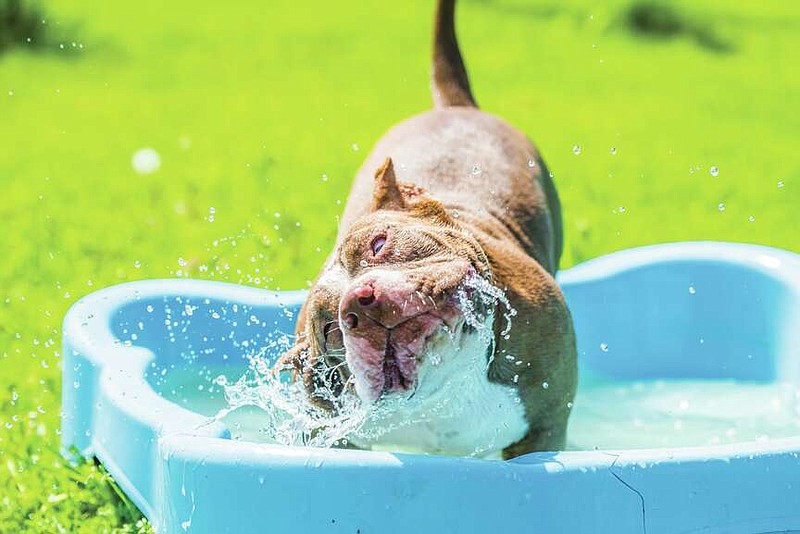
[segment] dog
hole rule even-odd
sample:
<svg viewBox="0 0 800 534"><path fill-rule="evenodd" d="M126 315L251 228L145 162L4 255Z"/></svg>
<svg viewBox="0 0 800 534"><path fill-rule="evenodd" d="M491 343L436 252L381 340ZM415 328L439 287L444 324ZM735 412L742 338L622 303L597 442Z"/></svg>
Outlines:
<svg viewBox="0 0 800 534"><path fill-rule="evenodd" d="M383 414L371 430L349 437L349 446L509 459L529 452L563 449L577 380L575 339L570 313L554 278L562 251L561 207L552 178L538 152L526 136L501 119L480 110L472 94L455 33L455 0L439 0L436 12L432 77L434 109L403 121L388 131L377 143L356 176L339 227L336 244L298 315L295 345L277 362L278 369L290 368L313 404L335 412L340 395L354 395Z"/></svg>

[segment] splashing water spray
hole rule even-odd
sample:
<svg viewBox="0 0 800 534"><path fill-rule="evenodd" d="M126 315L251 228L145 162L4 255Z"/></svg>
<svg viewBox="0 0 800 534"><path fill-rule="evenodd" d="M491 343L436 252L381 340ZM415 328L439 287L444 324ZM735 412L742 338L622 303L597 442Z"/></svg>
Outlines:
<svg viewBox="0 0 800 534"><path fill-rule="evenodd" d="M448 402L433 405L428 413L422 415L423 419L407 418L401 422L391 416L408 400L404 398L385 399L377 404L364 404L347 386L340 395L335 395L329 377L320 377L324 385L318 393L332 403L333 410L326 410L312 404L302 383L287 379L286 370L275 370L268 353L274 354L275 350L285 351L290 348L292 340L284 335L280 340L250 356L248 371L233 383L221 374L214 382L223 388L228 406L217 413L214 419L219 420L241 407L256 407L263 413L263 433L267 439L283 445L320 447L324 448L348 444L348 436L359 436L374 439L405 425L414 424L429 417L456 414ZM517 312L511 305L504 291L476 273L467 276L452 297L464 316L464 323L474 329L484 343L495 344L492 326L495 313L502 306L505 325L501 335L508 338L512 319ZM445 331L451 344L456 343L457 332ZM440 365L440 354L429 354L425 356Z"/></svg>

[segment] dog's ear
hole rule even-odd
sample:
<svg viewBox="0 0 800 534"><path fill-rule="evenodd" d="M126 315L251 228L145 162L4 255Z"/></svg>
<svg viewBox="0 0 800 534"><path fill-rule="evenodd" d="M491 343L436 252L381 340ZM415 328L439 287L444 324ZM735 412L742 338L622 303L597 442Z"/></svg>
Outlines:
<svg viewBox="0 0 800 534"><path fill-rule="evenodd" d="M398 182L394 170L392 159L388 157L375 174L375 185L372 208L373 212L381 209L398 211L405 210L418 217L432 219L441 224L448 225L453 223L444 206L438 201L428 195L424 188L413 183Z"/></svg>
<svg viewBox="0 0 800 534"><path fill-rule="evenodd" d="M406 208L406 203L404 199L399 185L398 185L391 158L387 158L381 167L376 171L375 178L375 183L372 208L374 211L382 209L393 210L402 210Z"/></svg>
<svg viewBox="0 0 800 534"><path fill-rule="evenodd" d="M410 209L412 215L420 218L432 220L438 223L438 224L446 226L454 224L453 220L447 212L446 209L442 203L432 198L425 198L412 205Z"/></svg>
<svg viewBox="0 0 800 534"><path fill-rule="evenodd" d="M424 188L415 184L397 181L391 158L387 158L383 164L377 171L375 175L375 184L372 207L373 211L384 209L397 211L408 210L415 216L434 219L443 224L452 224L452 220L441 203L428 195Z"/></svg>

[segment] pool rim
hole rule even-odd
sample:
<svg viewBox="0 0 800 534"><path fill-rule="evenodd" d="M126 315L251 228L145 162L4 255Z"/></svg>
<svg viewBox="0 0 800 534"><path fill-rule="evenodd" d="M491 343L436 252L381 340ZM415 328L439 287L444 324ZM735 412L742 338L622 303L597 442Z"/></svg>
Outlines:
<svg viewBox="0 0 800 534"><path fill-rule="evenodd" d="M223 282L180 278L134 281L99 290L82 298L69 309L64 320L63 331L65 348L84 356L97 373L97 384L93 385L104 399L115 403L115 409L137 423L149 427L155 442L153 454L208 458L208 450L214 450L214 462L225 463L279 456L289 465L323 456L328 461L356 462L365 465L393 463L419 455L368 451L302 448L233 440L224 424L182 407L160 396L145 379L146 367L157 357L151 350L138 346L127 346L114 338L109 327L116 311L133 300L169 297L208 298L258 306L280 304L299 307L306 293L302 290L280 292ZM654 262L690 260L727 261L777 277L800 296L800 254L758 245L701 241L653 245L620 251L588 261L561 272L557 278L563 285L588 283ZM795 437L704 446L531 453L505 462L516 465L536 466L549 472L659 464L718 461L729 462L738 458L792 455L796 459L800 450L799 434ZM99 457L121 486L148 517L154 518L153 497L144 495L129 478L89 423L90 434L81 439L77 420L88 415L71 413L65 408L63 418L62 446L65 454L69 454L71 444L75 444L82 455ZM497 462L483 459L423 456L425 462L446 462L455 466L468 462ZM65 407L70 408L65 396L73 389L69 372L64 371Z"/></svg>

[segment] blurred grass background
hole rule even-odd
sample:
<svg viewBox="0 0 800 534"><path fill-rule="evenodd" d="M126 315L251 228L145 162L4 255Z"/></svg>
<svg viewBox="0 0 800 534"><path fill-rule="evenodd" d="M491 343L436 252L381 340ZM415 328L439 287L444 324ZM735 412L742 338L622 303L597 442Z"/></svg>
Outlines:
<svg viewBox="0 0 800 534"><path fill-rule="evenodd" d="M331 245L350 179L375 140L394 122L430 107L428 80L433 0L407 0L403 3L242 1L231 4L143 0L130 3L105 2L0 0L0 250L4 252L0 272L0 532L136 532L150 529L101 468L88 463L72 467L59 458L60 322L68 306L81 296L103 286L147 277L190 276L282 288L302 287L314 276ZM564 208L566 249L563 266L627 247L667 241L711 239L760 243L800 252L800 169L797 155L800 126L800 14L791 0L761 2L617 0L462 0L457 25L476 95L483 108L506 118L534 138L555 175ZM134 171L132 155L146 146L160 156L160 168L146 175Z"/></svg>

